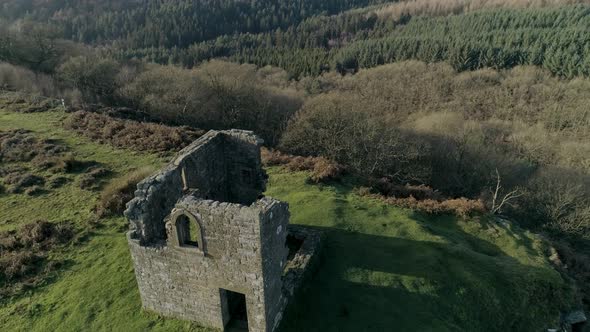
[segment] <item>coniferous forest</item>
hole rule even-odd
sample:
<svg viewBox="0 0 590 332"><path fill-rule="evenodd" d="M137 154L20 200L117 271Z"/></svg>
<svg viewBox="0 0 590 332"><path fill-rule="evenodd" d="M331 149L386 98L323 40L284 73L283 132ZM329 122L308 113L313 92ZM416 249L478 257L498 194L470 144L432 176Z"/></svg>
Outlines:
<svg viewBox="0 0 590 332"><path fill-rule="evenodd" d="M590 24L590 9L585 5L510 8L492 7L457 15L414 15L420 9L406 8L397 15L387 15L388 11L378 4L385 1L335 1L254 1L244 2L224 1L210 3L206 1L137 1L133 2L51 1L38 4L34 1L9 1L3 4L2 17L4 23L20 19L24 22L42 22L55 35L75 42L105 47L113 57L123 60L138 58L164 64L172 63L190 67L213 58L225 57L233 61L282 67L293 77L317 75L330 70L349 71L372 67L397 61L413 59L428 62L448 61L459 72L487 67L502 69L522 65L540 66L559 76L570 78L590 75L590 43L588 31ZM10 50L3 50L0 59L8 59ZM10 33L3 32L9 46Z"/></svg>

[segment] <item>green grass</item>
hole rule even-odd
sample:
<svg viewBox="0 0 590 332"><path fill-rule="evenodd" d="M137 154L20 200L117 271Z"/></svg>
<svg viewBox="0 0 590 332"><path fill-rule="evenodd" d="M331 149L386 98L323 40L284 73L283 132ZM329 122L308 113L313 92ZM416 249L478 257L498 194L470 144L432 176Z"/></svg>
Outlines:
<svg viewBox="0 0 590 332"><path fill-rule="evenodd" d="M558 273L551 268L543 254L545 245L538 237L513 227L483 218L463 221L452 217L428 217L358 196L346 185L311 185L306 183L307 173L288 173L272 167L267 194L290 203L291 222L323 229L326 234L321 266L302 294L288 310L281 329L288 331L538 331L551 326L558 318L559 310L570 301L568 288ZM0 331L195 331L204 330L192 324L141 311L141 305L124 233L125 223L123 217L101 221L101 226L92 230L85 242L56 253L68 262L55 280L20 297L0 302ZM160 166L164 161L155 156L133 153L93 143L61 129L62 113L20 114L0 112L0 129L27 128L44 137L59 139L75 151L78 158L97 161L106 165L117 175L145 165ZM0 229L7 229L35 219L70 220L84 226L92 216L91 210L98 194L79 189L72 183L57 191L37 198L20 195L1 195Z"/></svg>
<svg viewBox="0 0 590 332"><path fill-rule="evenodd" d="M0 331L141 331L145 330L166 331L189 331L200 330L193 324L171 319L164 319L155 314L143 313L124 232L126 223L122 217L100 221L100 227L92 230L85 242L54 254L67 261L64 268L55 281L44 287L33 290L15 299L0 301ZM155 155L140 154L94 143L62 129L61 123L66 114L59 112L28 114L11 113L0 111L0 130L6 130L22 128L30 130L38 137L56 139L75 153L76 160L99 162L113 171L113 177L126 173L133 169L148 165L158 167L165 162ZM55 221L72 221L85 229L93 218L92 209L97 202L98 193L80 189L74 180L61 188L37 197L30 197L24 194L12 195L0 195L0 230L13 229L20 225L40 219Z"/></svg>
<svg viewBox="0 0 590 332"><path fill-rule="evenodd" d="M285 173L273 169L270 173L269 195L289 202L292 214L291 222L317 227L325 231L327 237L322 266L304 294L289 312L283 327L285 331L383 331L388 330L411 331L540 331L558 319L560 306L567 302L565 294L569 294L559 274L549 267L543 253L545 245L539 238L527 232L483 218L479 220L459 220L453 217L428 217L358 196L347 185L313 186L305 184L306 173Z"/></svg>
<svg viewBox="0 0 590 332"><path fill-rule="evenodd" d="M51 112L28 114L11 113L0 111L0 131L24 128L33 131L36 137L56 140L60 144L66 145L74 154L76 159L82 161L93 161L106 166L113 172L112 177L126 173L135 168L148 165L158 166L163 164L163 160L153 155L139 154L132 151L117 149L104 145L95 144L87 139L80 137L69 131L63 130L61 124L66 115L61 112ZM52 221L73 220L87 221L92 218L91 208L96 204L97 195L87 190L82 190L74 181L59 189L52 190L49 194L31 197L26 195L0 195L0 204L2 211L0 218L0 230L11 229L20 224L33 221L37 219L47 219Z"/></svg>

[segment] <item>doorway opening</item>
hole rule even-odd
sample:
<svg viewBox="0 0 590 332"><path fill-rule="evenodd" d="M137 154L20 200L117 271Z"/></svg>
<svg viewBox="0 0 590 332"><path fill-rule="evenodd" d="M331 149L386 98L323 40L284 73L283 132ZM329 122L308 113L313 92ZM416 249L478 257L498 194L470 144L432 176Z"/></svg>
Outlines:
<svg viewBox="0 0 590 332"><path fill-rule="evenodd" d="M247 311L246 298L244 294L227 290L221 289L221 295L225 298L224 319L226 323L226 331L237 332L241 332L248 331L248 322Z"/></svg>
<svg viewBox="0 0 590 332"><path fill-rule="evenodd" d="M571 325L572 329L572 332L583 332L586 325L586 324L585 320L584 322L575 323Z"/></svg>

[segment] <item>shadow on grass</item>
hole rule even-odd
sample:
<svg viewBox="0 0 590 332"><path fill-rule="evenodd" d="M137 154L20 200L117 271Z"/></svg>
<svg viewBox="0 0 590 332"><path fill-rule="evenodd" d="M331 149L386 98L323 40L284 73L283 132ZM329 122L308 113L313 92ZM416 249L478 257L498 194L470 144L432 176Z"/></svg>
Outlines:
<svg viewBox="0 0 590 332"><path fill-rule="evenodd" d="M411 211L410 218L417 221L432 234L440 236L453 243L466 245L476 252L491 256L497 256L504 252L495 245L465 232L457 225L457 217L453 215L430 215L416 211ZM344 205L348 203L345 199L354 189L360 183L358 179L351 177L344 180L346 181L333 182L326 185L334 189L338 198L337 199L335 212L340 221L336 226L345 225L343 219L346 218ZM515 239L518 245L526 248L529 254L534 254L533 243L529 237L523 236L522 232L515 232L514 229L520 230L519 226L513 225L508 227L499 223L495 223L494 227L502 228L505 232ZM485 231L493 232L490 222L483 222L479 224ZM483 220L489 221L494 217L488 216L475 216L475 221Z"/></svg>
<svg viewBox="0 0 590 332"><path fill-rule="evenodd" d="M553 272L548 269L522 265L515 259L505 254L493 244L463 232L450 217L446 222L450 225L431 228L432 232L448 240L447 242L429 242L366 234L334 228L318 228L326 234L321 264L315 276L289 307L280 330L287 331L535 331L550 327L550 322L557 317L561 304L560 295L563 290L559 280L547 276Z"/></svg>

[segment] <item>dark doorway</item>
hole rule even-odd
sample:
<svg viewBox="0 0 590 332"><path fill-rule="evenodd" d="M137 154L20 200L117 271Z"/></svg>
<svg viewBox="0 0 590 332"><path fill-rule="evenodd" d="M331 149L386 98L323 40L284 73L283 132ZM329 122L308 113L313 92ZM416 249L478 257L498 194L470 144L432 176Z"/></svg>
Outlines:
<svg viewBox="0 0 590 332"><path fill-rule="evenodd" d="M222 297L225 296L226 308L224 308L224 313L226 316L225 321L227 321L226 327L226 331L237 332L248 331L248 320L247 313L246 298L244 294L239 293L227 290L221 289L221 293Z"/></svg>
<svg viewBox="0 0 590 332"><path fill-rule="evenodd" d="M583 332L586 325L586 322L580 322L571 325L572 329L572 332Z"/></svg>

